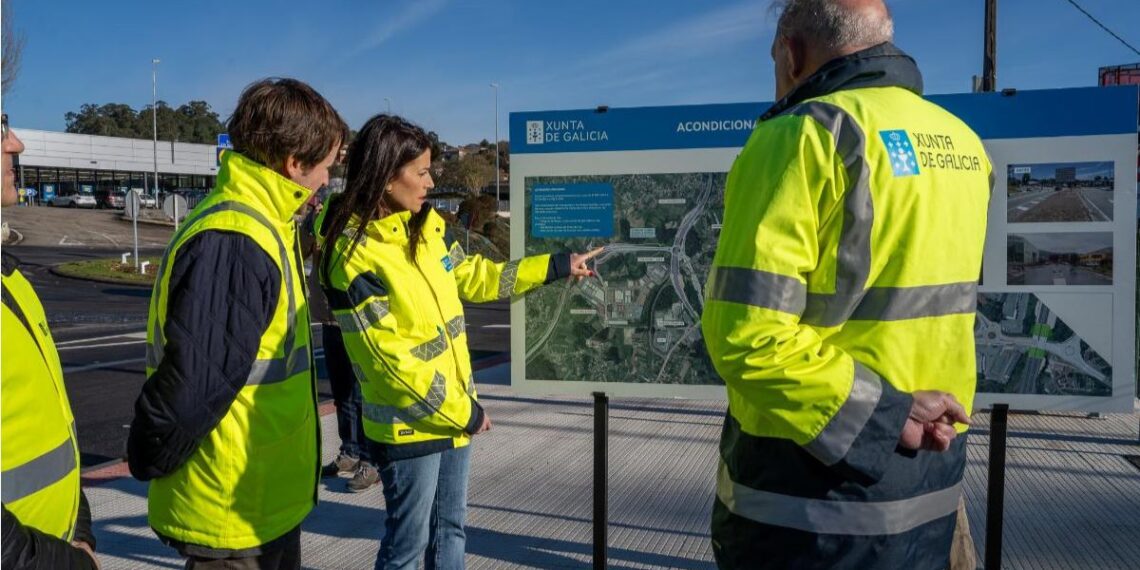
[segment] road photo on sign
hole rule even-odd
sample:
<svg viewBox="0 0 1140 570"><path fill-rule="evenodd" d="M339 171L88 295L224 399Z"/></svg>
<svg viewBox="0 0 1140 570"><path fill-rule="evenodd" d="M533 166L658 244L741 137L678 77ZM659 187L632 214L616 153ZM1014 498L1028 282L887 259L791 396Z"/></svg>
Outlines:
<svg viewBox="0 0 1140 570"><path fill-rule="evenodd" d="M1010 234L1008 238L1007 258L1009 263L1007 280L1009 285L1112 285L1113 273L1113 259L1112 234L1107 232L1087 233L1036 233Z"/></svg>
<svg viewBox="0 0 1140 570"><path fill-rule="evenodd" d="M1113 219L1115 176L1114 163L1109 161L1082 162L1012 165L1008 166L1007 193L1007 220L1012 223L1047 222L1088 222L1109 221Z"/></svg>

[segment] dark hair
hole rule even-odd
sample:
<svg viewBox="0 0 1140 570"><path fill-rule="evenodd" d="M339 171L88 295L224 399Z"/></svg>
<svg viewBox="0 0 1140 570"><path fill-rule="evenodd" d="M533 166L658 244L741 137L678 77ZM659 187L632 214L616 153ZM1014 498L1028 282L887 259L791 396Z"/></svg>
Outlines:
<svg viewBox="0 0 1140 570"><path fill-rule="evenodd" d="M380 114L370 119L360 130L350 146L347 158L346 189L330 205L330 220L326 223L325 240L331 245L348 227L349 222L354 214L363 220L351 236L350 245L343 255L348 260L362 240L366 224L396 212L397 207L386 192L387 185L398 177L401 168L431 149L431 140L423 129L398 116ZM419 212L412 216L409 226L409 258L415 262L417 244L422 238L423 226L431 209L426 203ZM327 282L332 255L325 255L322 269ZM335 249L327 246L326 251L330 252Z"/></svg>
<svg viewBox="0 0 1140 570"><path fill-rule="evenodd" d="M235 109L227 121L227 129L235 151L252 160L271 168L282 168L288 156L293 156L306 168L311 168L324 160L335 146L347 142L349 131L347 125L328 101L306 83L291 78L266 78L249 85L242 93Z"/></svg>

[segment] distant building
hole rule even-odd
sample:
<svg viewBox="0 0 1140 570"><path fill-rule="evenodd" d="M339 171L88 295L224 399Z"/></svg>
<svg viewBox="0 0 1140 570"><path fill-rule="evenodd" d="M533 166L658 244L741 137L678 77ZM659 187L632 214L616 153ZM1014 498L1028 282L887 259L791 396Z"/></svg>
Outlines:
<svg viewBox="0 0 1140 570"><path fill-rule="evenodd" d="M1009 236L1007 255L1010 263L1018 263L1026 265L1034 265L1040 262L1042 258L1040 250L1027 241L1024 237L1016 235Z"/></svg>
<svg viewBox="0 0 1140 570"><path fill-rule="evenodd" d="M1072 183L1076 181L1076 167L1062 167L1056 169L1055 175L1057 183Z"/></svg>
<svg viewBox="0 0 1140 570"><path fill-rule="evenodd" d="M1099 80L1098 82L1100 86L1123 85L1140 85L1140 63L1133 64L1110 66L1099 68L1098 76Z"/></svg>
<svg viewBox="0 0 1140 570"><path fill-rule="evenodd" d="M40 196L73 194L77 192L134 188L145 189L153 193L155 164L157 158L158 190L166 191L183 188L212 189L217 172L216 146L159 140L156 146L153 140L111 137L14 128L27 149L20 157L21 183L24 188L35 188Z"/></svg>

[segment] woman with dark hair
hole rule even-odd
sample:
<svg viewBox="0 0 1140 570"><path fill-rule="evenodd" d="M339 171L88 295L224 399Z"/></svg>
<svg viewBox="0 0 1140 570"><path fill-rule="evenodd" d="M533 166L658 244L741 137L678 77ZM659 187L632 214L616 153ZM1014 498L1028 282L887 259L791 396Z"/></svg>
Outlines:
<svg viewBox="0 0 1140 570"><path fill-rule="evenodd" d="M338 322L363 395L363 426L375 461L380 467L387 512L384 535L375 568L414 568L424 550L426 569L464 567L466 495L471 437L491 429L491 420L476 400L461 301L484 302L507 298L562 278L580 279L591 274L585 263L600 252L532 256L507 263L495 263L478 255L468 256L447 230L444 220L424 201L432 186L430 140L422 129L397 116L379 115L365 123L348 154L346 191L331 201L317 230L333 244L326 247L320 275L330 306Z"/></svg>

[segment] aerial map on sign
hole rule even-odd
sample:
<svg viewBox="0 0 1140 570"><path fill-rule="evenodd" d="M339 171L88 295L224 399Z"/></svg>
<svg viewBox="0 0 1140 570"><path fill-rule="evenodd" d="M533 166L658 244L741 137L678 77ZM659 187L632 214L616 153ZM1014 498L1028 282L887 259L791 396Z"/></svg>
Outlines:
<svg viewBox="0 0 1140 570"><path fill-rule="evenodd" d="M1112 367L1033 293L981 293L979 297L975 327L979 392L1052 395L1108 396L1112 394Z"/></svg>
<svg viewBox="0 0 1140 570"><path fill-rule="evenodd" d="M585 251L603 245L605 249L591 267L597 275L568 287L548 287L532 292L526 299L526 377L530 379L673 384L721 384L706 353L700 329L705 283L714 254L723 206L724 173L688 173L682 174L604 175L525 178L526 220L529 226L525 244L526 255L563 251Z"/></svg>

